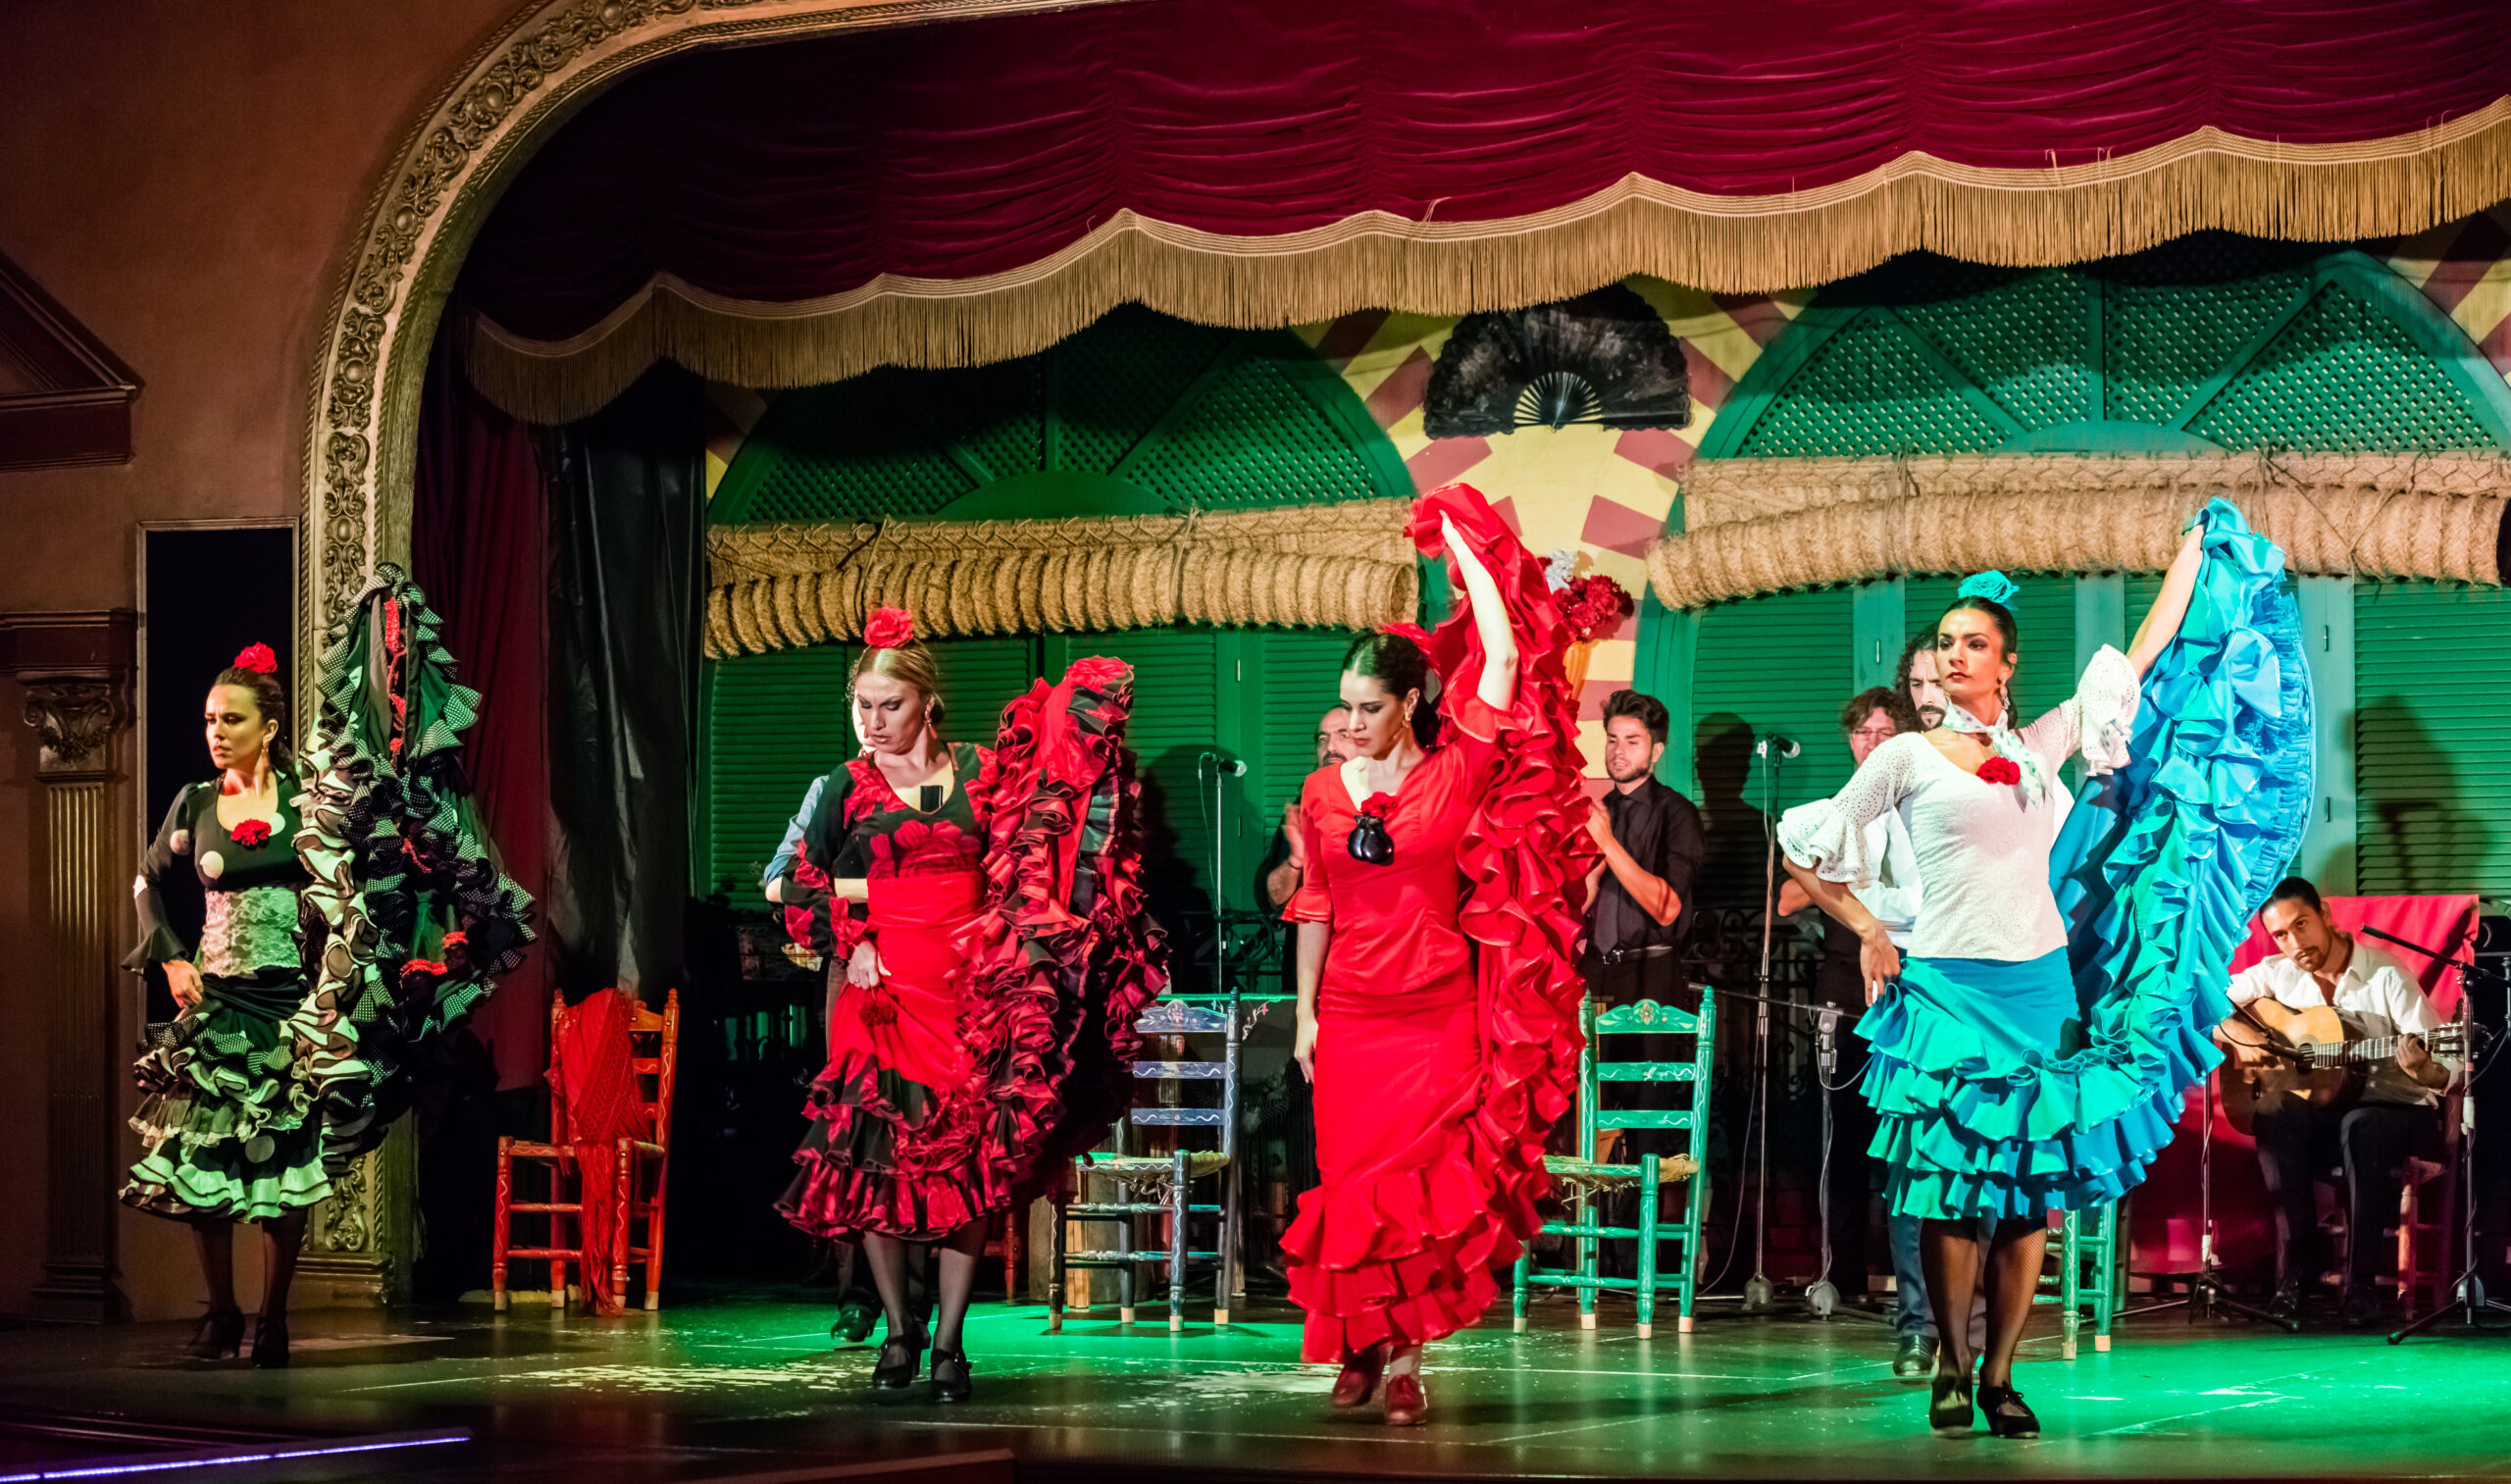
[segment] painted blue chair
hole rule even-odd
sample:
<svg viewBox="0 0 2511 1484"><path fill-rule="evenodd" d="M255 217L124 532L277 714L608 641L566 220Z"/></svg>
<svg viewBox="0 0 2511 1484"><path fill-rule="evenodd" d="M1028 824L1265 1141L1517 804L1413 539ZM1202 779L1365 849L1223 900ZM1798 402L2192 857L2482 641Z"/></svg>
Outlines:
<svg viewBox="0 0 2511 1484"><path fill-rule="evenodd" d="M1048 1328L1060 1332L1065 1305L1065 1275L1069 1268L1114 1269L1119 1276L1119 1322L1132 1325L1136 1317L1135 1270L1146 1263L1167 1264L1169 1330L1182 1330L1186 1280L1191 1264L1208 1264L1214 1269L1214 1324L1227 1326L1234 1276L1230 1203L1219 1191L1208 1204L1192 1200L1197 1185L1217 1175L1226 1180L1236 1160L1245 1018L1240 1006L1205 1008L1164 999L1147 1009L1135 1025L1144 1037L1219 1038L1220 1060L1140 1061L1133 1075L1164 1085L1160 1102L1133 1107L1114 1132L1115 1151L1086 1154L1075 1160L1076 1190L1087 1192L1093 1179L1114 1186L1110 1200L1074 1199L1059 1209L1053 1224ZM1169 1127L1180 1131L1177 1147L1164 1154L1129 1152L1129 1130ZM1074 1251L1068 1247L1072 1224L1114 1224L1120 1239L1113 1248ZM1137 1248L1133 1240L1138 1219L1165 1217L1167 1250ZM1200 1219L1213 1222L1214 1246L1209 1250L1191 1250L1189 1232ZM1182 1132L1193 1128L1217 1130L1217 1149L1189 1149ZM1217 1102L1189 1103L1185 1090L1200 1083L1218 1083Z"/></svg>
<svg viewBox="0 0 2511 1484"><path fill-rule="evenodd" d="M1698 1013L1645 999L1598 1014L1591 997L1580 1007L1584 1039L1578 1082L1578 1156L1546 1158L1558 1192L1570 1202L1570 1220L1547 1223L1542 1231L1575 1239L1574 1268L1538 1269L1529 1251L1515 1264L1512 1288L1514 1329L1524 1331L1529 1288L1535 1284L1570 1289L1578 1294L1581 1327L1596 1327L1596 1294L1606 1290L1632 1291L1636 1300L1638 1336L1652 1337L1658 1293L1671 1289L1677 1300L1679 1332L1691 1333L1706 1205L1705 1167L1715 1038L1715 996L1702 988ZM1688 1134L1685 1152L1611 1162L1598 1158L1602 1133L1636 1130L1672 1130ZM1600 1049L1604 1038L1634 1035L1690 1037L1693 1050L1689 1059L1666 1062L1604 1060ZM1690 1086L1689 1102L1675 1109L1605 1106L1607 1089L1633 1084ZM1600 1273L1600 1243L1621 1239L1636 1243L1635 1277L1610 1277ZM1609 1225L1598 1208L1599 1198L1624 1191L1636 1192L1636 1225ZM1685 1187L1681 1217L1671 1222L1662 1220L1662 1188L1678 1183ZM1676 1249L1669 1263L1663 1256L1666 1244Z"/></svg>

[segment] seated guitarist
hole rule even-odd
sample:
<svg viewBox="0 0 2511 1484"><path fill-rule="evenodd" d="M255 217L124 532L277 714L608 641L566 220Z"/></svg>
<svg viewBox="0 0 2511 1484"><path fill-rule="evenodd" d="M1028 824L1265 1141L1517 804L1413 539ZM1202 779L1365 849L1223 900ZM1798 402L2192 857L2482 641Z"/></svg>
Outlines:
<svg viewBox="0 0 2511 1484"><path fill-rule="evenodd" d="M2290 876L2277 886L2260 918L2280 951L2233 977L2229 994L2236 1008L2215 1033L2242 1067L2261 1066L2275 1058L2254 1049L2268 1039L2259 1021L2274 1018L2251 1005L2267 999L2291 1009L2334 1008L2348 1040L2400 1037L2394 1057L2369 1065L2359 1102L2314 1107L2305 1090L2262 1091L2252 1117L2260 1169L2277 1208L2280 1278L2270 1310L2286 1317L2295 1313L2326 1262L2319 1249L2314 1178L2332 1167L2341 1167L2348 1203L2348 1248L2342 1322L2354 1327L2376 1322L2381 1311L2375 1285L2381 1234L2399 1208L2398 1167L2410 1156L2436 1157L2441 1145L2438 1100L2456 1069L2429 1052L2421 1035L2444 1023L2413 975L2386 951L2332 925L2316 889L2304 879Z"/></svg>

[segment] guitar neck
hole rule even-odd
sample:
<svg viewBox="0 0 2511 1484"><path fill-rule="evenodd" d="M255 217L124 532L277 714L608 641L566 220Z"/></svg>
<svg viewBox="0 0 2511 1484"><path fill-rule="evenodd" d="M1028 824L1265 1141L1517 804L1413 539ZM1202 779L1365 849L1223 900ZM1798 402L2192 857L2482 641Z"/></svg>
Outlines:
<svg viewBox="0 0 2511 1484"><path fill-rule="evenodd" d="M2393 1059L2403 1040L2412 1035L2424 1040L2429 1050L2434 1055L2455 1056L2458 1050L2455 1026L2444 1026L2433 1032L2407 1033L2385 1037L2348 1041L2335 1046L2317 1046L2315 1060L2334 1064L2376 1063Z"/></svg>

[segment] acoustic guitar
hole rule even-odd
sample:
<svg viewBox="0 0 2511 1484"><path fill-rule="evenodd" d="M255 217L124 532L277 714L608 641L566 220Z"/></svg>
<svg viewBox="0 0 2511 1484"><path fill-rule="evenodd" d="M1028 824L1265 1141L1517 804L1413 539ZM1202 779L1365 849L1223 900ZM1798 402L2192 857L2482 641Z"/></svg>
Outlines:
<svg viewBox="0 0 2511 1484"><path fill-rule="evenodd" d="M2276 1093L2302 1097L2315 1108L2337 1109L2359 1100L2369 1067L2394 1058L2406 1035L2418 1035L2434 1056L2463 1057L2467 1031L2463 1021L2446 1022L2433 1031L2348 1040L2337 1010L2330 1004L2296 1008L2264 997L2243 1007L2250 1019L2237 1015L2225 1026L2226 1034L2255 1048L2263 1059L2247 1064L2228 1059L2221 1069L2220 1095L2227 1120L2243 1135L2253 1134L2254 1111L2259 1100Z"/></svg>

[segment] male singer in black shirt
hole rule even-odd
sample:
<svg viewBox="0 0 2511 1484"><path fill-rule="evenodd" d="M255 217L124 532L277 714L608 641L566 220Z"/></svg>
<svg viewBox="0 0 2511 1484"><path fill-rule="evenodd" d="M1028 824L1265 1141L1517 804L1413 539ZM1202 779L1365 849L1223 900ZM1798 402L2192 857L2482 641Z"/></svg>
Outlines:
<svg viewBox="0 0 2511 1484"><path fill-rule="evenodd" d="M1587 945L1582 967L1600 1004L1618 1004L1645 998L1670 1001L1682 982L1676 952L1686 928L1694 881L1706 850L1700 817L1692 801L1654 778L1667 743L1668 714L1662 701L1625 689L1611 695L1604 706L1606 770L1613 786L1590 809L1589 832L1604 854L1588 878Z"/></svg>

